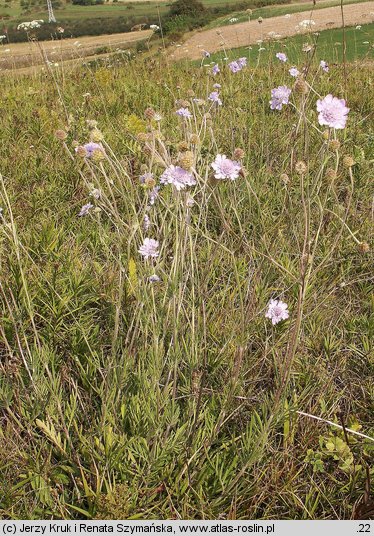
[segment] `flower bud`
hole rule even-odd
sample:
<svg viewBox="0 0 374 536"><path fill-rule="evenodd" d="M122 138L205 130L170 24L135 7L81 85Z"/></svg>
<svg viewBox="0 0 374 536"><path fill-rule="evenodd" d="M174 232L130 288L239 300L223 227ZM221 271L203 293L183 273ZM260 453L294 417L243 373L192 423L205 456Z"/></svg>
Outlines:
<svg viewBox="0 0 374 536"><path fill-rule="evenodd" d="M307 171L307 166L305 162L303 161L298 161L295 166L296 173L297 173L300 175L304 175Z"/></svg>
<svg viewBox="0 0 374 536"><path fill-rule="evenodd" d="M243 159L245 155L245 151L243 149L239 148L235 148L234 152L233 153L233 158L236 160L241 160Z"/></svg>
<svg viewBox="0 0 374 536"><path fill-rule="evenodd" d="M67 137L67 133L63 130L57 130L55 133L56 138L62 141L64 141Z"/></svg>

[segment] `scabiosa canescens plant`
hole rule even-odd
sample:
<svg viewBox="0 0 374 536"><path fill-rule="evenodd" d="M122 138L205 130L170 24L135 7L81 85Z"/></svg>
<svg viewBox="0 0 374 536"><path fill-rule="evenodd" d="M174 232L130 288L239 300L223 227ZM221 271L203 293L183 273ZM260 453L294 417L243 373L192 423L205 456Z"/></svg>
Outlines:
<svg viewBox="0 0 374 536"><path fill-rule="evenodd" d="M182 107L176 111L176 114L180 116L180 117L187 118L191 118L192 116L192 115L188 108L186 108Z"/></svg>
<svg viewBox="0 0 374 536"><path fill-rule="evenodd" d="M227 179L234 180L238 178L241 170L241 164L228 158L224 155L218 154L215 160L211 165L214 171L215 171L214 175L216 179Z"/></svg>
<svg viewBox="0 0 374 536"><path fill-rule="evenodd" d="M271 94L272 98L269 102L272 110L281 110L283 105L284 105L288 104L290 95L291 93L291 89L286 86L279 86L276 88L272 89Z"/></svg>
<svg viewBox="0 0 374 536"><path fill-rule="evenodd" d="M273 325L275 325L281 321L289 318L288 305L280 300L275 300L271 299L268 305L268 309L264 317L271 319Z"/></svg>
<svg viewBox="0 0 374 536"><path fill-rule="evenodd" d="M287 62L287 57L285 53L279 52L277 53L276 54L276 58L280 61L284 63L285 62Z"/></svg>
<svg viewBox="0 0 374 536"><path fill-rule="evenodd" d="M140 247L138 251L143 257L144 259L153 258L157 258L159 255L159 243L156 239L145 238L142 245Z"/></svg>
<svg viewBox="0 0 374 536"><path fill-rule="evenodd" d="M329 127L337 129L344 129L346 125L347 117L349 110L344 99L338 99L330 94L325 97L317 101L317 111L319 112L318 119L320 125Z"/></svg>
<svg viewBox="0 0 374 536"><path fill-rule="evenodd" d="M163 184L171 184L179 191L186 188L188 186L194 186L196 183L194 176L188 171L179 166L170 165L165 171L160 178L160 182Z"/></svg>

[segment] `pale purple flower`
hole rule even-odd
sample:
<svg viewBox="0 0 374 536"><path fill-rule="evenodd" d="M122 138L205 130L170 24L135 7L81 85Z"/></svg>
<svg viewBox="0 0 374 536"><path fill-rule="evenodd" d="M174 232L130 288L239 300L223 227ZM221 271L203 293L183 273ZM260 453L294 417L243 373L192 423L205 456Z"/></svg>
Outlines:
<svg viewBox="0 0 374 536"><path fill-rule="evenodd" d="M221 88L221 84L217 83L216 83L212 86L216 89L220 89Z"/></svg>
<svg viewBox="0 0 374 536"><path fill-rule="evenodd" d="M215 64L212 69L212 73L214 76L218 74L220 72L220 68L219 68L218 64Z"/></svg>
<svg viewBox="0 0 374 536"><path fill-rule="evenodd" d="M88 144L83 145L84 150L85 149L87 158L91 158L93 155L94 151L99 151L104 152L104 149L102 145L98 143L92 142L86 143Z"/></svg>
<svg viewBox="0 0 374 536"><path fill-rule="evenodd" d="M326 61L322 60L320 62L320 66L324 72L329 72L329 67Z"/></svg>
<svg viewBox="0 0 374 536"><path fill-rule="evenodd" d="M285 53L279 52L277 54L276 52L276 57L279 61L283 62L287 62L287 57Z"/></svg>
<svg viewBox="0 0 374 536"><path fill-rule="evenodd" d="M159 194L160 187L159 186L155 186L149 193L149 203L151 206L154 205L155 201L157 198Z"/></svg>
<svg viewBox="0 0 374 536"><path fill-rule="evenodd" d="M236 73L242 70L242 68L237 61L232 61L234 62L230 62L228 65L232 73Z"/></svg>
<svg viewBox="0 0 374 536"><path fill-rule="evenodd" d="M272 110L281 110L283 105L287 105L289 101L289 97L291 93L291 89L286 86L279 86L279 87L272 89L271 94L272 98L269 102Z"/></svg>
<svg viewBox="0 0 374 536"><path fill-rule="evenodd" d="M143 257L144 259L153 258L157 258L159 255L159 242L156 240L148 238L145 238L142 245L140 247L138 251Z"/></svg>
<svg viewBox="0 0 374 536"><path fill-rule="evenodd" d="M241 170L241 165L239 162L231 160L224 155L218 154L215 160L211 165L215 172L214 176L217 179L227 179L234 180L238 178Z"/></svg>
<svg viewBox="0 0 374 536"><path fill-rule="evenodd" d="M347 116L350 109L346 107L346 103L344 99L338 99L330 94L325 97L317 101L317 111L319 112L318 119L320 125L324 126L328 126L332 128L338 129L342 129L346 127Z"/></svg>
<svg viewBox="0 0 374 536"><path fill-rule="evenodd" d="M289 73L292 77L296 77L299 76L300 72L299 71L296 67L293 67L289 69Z"/></svg>
<svg viewBox="0 0 374 536"><path fill-rule="evenodd" d="M151 283L159 282L160 281L160 277L156 274L154 274L149 277L148 276L148 281Z"/></svg>
<svg viewBox="0 0 374 536"><path fill-rule="evenodd" d="M222 104L222 102L219 96L219 92L218 91L214 91L209 95L208 100L209 100L215 103L219 106L223 105Z"/></svg>
<svg viewBox="0 0 374 536"><path fill-rule="evenodd" d="M176 114L180 116L181 117L187 118L191 118L192 116L192 115L188 108L184 108L182 107L176 111Z"/></svg>
<svg viewBox="0 0 374 536"><path fill-rule="evenodd" d="M242 57L238 59L237 62L240 67L243 68L247 66L247 59L246 57Z"/></svg>
<svg viewBox="0 0 374 536"><path fill-rule="evenodd" d="M204 57L206 58L210 58L211 55L208 51L204 50L202 52Z"/></svg>
<svg viewBox="0 0 374 536"><path fill-rule="evenodd" d="M273 325L275 325L281 321L289 318L288 305L280 300L275 300L271 299L268 305L268 309L264 317L271 319Z"/></svg>
<svg viewBox="0 0 374 536"><path fill-rule="evenodd" d="M160 178L160 182L163 184L172 184L179 191L186 188L188 186L193 186L196 184L196 180L192 174L186 170L178 166L170 165L165 171Z"/></svg>
<svg viewBox="0 0 374 536"><path fill-rule="evenodd" d="M78 214L79 217L82 217L88 215L89 211L94 207L94 205L90 203L86 203L88 204L83 205L79 213Z"/></svg>

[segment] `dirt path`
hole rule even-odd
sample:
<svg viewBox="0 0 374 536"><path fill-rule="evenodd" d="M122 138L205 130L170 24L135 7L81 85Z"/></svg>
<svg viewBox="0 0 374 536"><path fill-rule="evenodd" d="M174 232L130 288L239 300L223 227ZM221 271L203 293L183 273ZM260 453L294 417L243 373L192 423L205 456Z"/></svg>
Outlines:
<svg viewBox="0 0 374 536"><path fill-rule="evenodd" d="M202 57L202 51L216 52L221 50L245 46L256 43L257 41L269 38L269 33L272 32L283 37L291 36L297 33L295 27L303 20L311 19L316 23L312 27L314 31L318 31L341 27L342 22L340 6L315 10L313 13L310 10L292 14L288 16L280 16L264 19L262 23L255 20L198 32L189 37L182 45L174 48L171 54L172 59L198 59ZM350 26L369 23L374 21L374 1L361 3L344 6L344 18L346 26Z"/></svg>
<svg viewBox="0 0 374 536"><path fill-rule="evenodd" d="M77 59L94 55L98 49L105 47L112 51L118 48L125 48L134 44L135 42L147 39L153 34L152 30L139 31L97 36L88 36L77 38L48 41L7 44L0 45L0 70L6 70L10 68L31 67L43 63L43 57L54 63L70 59Z"/></svg>

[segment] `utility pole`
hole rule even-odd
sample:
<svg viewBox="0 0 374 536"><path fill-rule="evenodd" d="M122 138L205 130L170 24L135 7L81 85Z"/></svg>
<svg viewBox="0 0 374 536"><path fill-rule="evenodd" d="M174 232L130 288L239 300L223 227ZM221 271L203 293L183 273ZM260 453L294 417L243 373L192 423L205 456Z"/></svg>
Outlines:
<svg viewBox="0 0 374 536"><path fill-rule="evenodd" d="M55 17L54 14L51 0L47 0L48 12L48 19L49 23L53 23L57 22Z"/></svg>

